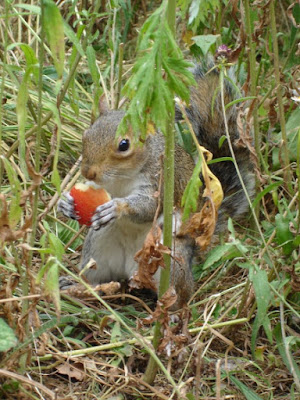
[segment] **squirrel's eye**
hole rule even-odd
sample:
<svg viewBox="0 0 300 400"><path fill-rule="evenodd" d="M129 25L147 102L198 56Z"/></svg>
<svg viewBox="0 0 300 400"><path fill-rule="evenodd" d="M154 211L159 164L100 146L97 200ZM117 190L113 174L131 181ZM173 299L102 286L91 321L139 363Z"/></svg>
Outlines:
<svg viewBox="0 0 300 400"><path fill-rule="evenodd" d="M122 139L119 143L118 150L122 152L126 151L128 150L130 146L130 142L129 139Z"/></svg>

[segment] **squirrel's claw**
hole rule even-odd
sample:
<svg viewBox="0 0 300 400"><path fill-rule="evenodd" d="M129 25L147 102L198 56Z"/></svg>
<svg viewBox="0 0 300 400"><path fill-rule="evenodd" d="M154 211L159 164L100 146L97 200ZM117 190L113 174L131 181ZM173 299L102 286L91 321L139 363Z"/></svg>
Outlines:
<svg viewBox="0 0 300 400"><path fill-rule="evenodd" d="M63 196L58 202L57 206L57 210L63 213L66 217L77 220L79 218L78 217L75 212L74 205L74 200L72 196L71 196L69 192L65 192L62 196Z"/></svg>
<svg viewBox="0 0 300 400"><path fill-rule="evenodd" d="M92 223L92 225L91 225L94 230L98 230L112 221L117 217L117 206L115 200L112 200L100 206L98 206L94 214L91 219Z"/></svg>

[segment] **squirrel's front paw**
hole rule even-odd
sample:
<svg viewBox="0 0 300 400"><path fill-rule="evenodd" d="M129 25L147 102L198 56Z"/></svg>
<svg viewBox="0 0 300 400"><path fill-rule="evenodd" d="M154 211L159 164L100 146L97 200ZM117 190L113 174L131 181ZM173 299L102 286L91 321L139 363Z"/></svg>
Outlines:
<svg viewBox="0 0 300 400"><path fill-rule="evenodd" d="M91 225L94 230L98 230L103 227L109 224L118 217L118 207L116 199L114 199L102 205L98 206L91 220L92 221L92 225Z"/></svg>
<svg viewBox="0 0 300 400"><path fill-rule="evenodd" d="M69 192L64 192L63 194L63 198L58 201L57 210L63 213L66 217L74 219L78 219L78 217L75 212L74 205L74 200L72 196L71 196Z"/></svg>

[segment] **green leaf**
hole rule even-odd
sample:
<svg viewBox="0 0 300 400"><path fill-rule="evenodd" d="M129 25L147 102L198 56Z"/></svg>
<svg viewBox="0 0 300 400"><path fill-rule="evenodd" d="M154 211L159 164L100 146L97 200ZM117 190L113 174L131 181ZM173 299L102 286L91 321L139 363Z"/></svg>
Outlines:
<svg viewBox="0 0 300 400"><path fill-rule="evenodd" d="M59 194L60 196L61 191L60 186L61 188L61 180L59 174L58 169L55 167L52 172L51 177L51 182L55 187L57 191Z"/></svg>
<svg viewBox="0 0 300 400"><path fill-rule="evenodd" d="M290 372L293 370L300 382L300 370L297 364L287 346L285 346L283 341L281 328L281 324L279 322L274 329L275 330L273 330L277 345L278 349L283 361L287 367ZM289 353L289 359L286 352L287 350ZM286 345L288 344L287 342ZM291 364L290 362L291 359Z"/></svg>
<svg viewBox="0 0 300 400"><path fill-rule="evenodd" d="M223 144L227 139L226 135L222 135L219 140L218 148L219 147L220 149Z"/></svg>
<svg viewBox="0 0 300 400"><path fill-rule="evenodd" d="M271 332L269 320L267 316L267 312L273 295L269 286L267 271L258 269L256 270L252 270L252 273L250 275L250 280L252 281L256 298L257 306L257 314L255 320L253 324L251 340L251 346L252 354L255 355L255 345L258 332L259 328L263 325L269 340L272 339L272 334Z"/></svg>
<svg viewBox="0 0 300 400"><path fill-rule="evenodd" d="M202 164L202 160L200 156L194 170L192 176L189 181L185 189L184 193L182 197L181 204L184 208L183 213L183 218L182 216L183 221L187 220L191 212L195 212L197 209L199 196L200 188L202 184L200 177L201 170Z"/></svg>
<svg viewBox="0 0 300 400"><path fill-rule="evenodd" d="M36 283L39 285L41 283L42 279L45 275L50 267L53 263L55 259L54 257L49 257L46 263L41 266L37 274L36 279Z"/></svg>
<svg viewBox="0 0 300 400"><path fill-rule="evenodd" d="M187 393L187 394L186 396L188 400L196 400L195 396L191 393Z"/></svg>
<svg viewBox="0 0 300 400"><path fill-rule="evenodd" d="M21 3L23 4L16 4L15 7L17 7L25 9L32 12L34 14L40 15L41 14L41 10L39 6L27 4Z"/></svg>
<svg viewBox="0 0 300 400"><path fill-rule="evenodd" d="M111 343L119 341L122 337L122 334L120 324L119 322L115 322L111 332Z"/></svg>
<svg viewBox="0 0 300 400"><path fill-rule="evenodd" d="M89 45L86 50L86 54L89 68L92 78L94 84L93 103L93 110L94 114L97 114L99 106L100 92L101 91L99 81L100 83L100 75L96 62L96 57L94 49L91 45Z"/></svg>
<svg viewBox="0 0 300 400"><path fill-rule="evenodd" d="M231 259L241 254L237 249L236 245L233 243L226 243L226 244L218 246L211 250L206 258L205 262L203 266L203 270L207 269L220 260L224 257L226 257L226 259Z"/></svg>
<svg viewBox="0 0 300 400"><path fill-rule="evenodd" d="M21 186L17 175L14 169L8 160L3 156L0 157L4 165L10 185L10 188L12 193L10 205L9 216L9 223L11 228L13 228L17 225L20 220L22 213L22 209L20 206Z"/></svg>
<svg viewBox="0 0 300 400"><path fill-rule="evenodd" d="M28 44L20 43L16 43L10 44L6 49L11 50L19 46L23 52L25 57L26 61L27 68L32 67L30 71L31 74L31 71L34 75L37 82L38 77L39 69L38 70L39 64L34 51Z"/></svg>
<svg viewBox="0 0 300 400"><path fill-rule="evenodd" d="M292 252L294 248L293 244L294 236L292 232L290 231L289 226L290 220L286 217L280 214L275 215L276 231L276 241L278 245L282 246L283 251L284 255L290 255Z"/></svg>
<svg viewBox="0 0 300 400"><path fill-rule="evenodd" d="M44 291L46 296L50 296L52 299L56 309L57 313L60 314L61 307L60 304L60 300L59 279L59 265L57 262L56 263L54 258L50 258L48 262L49 262L48 270L47 275L44 282Z"/></svg>
<svg viewBox="0 0 300 400"><path fill-rule="evenodd" d="M100 77L100 76L96 63L96 57L95 52L92 46L90 45L89 45L86 50L86 54L89 68L93 81L93 82L95 85L99 85Z"/></svg>
<svg viewBox="0 0 300 400"><path fill-rule="evenodd" d="M187 69L190 64L184 60L182 53L175 41L166 20L166 2L163 2L161 6L148 18L141 29L138 44L138 56L133 68L133 74L124 86L122 93L130 99L130 104L124 118L118 128L117 135L123 135L130 129L142 138L145 138L149 129L149 125L154 125L156 130L161 130L164 135L168 131L167 121L175 114L174 97L176 94L180 96L186 101L188 101L189 95L188 85L194 84L194 80L191 72Z"/></svg>
<svg viewBox="0 0 300 400"><path fill-rule="evenodd" d="M190 24L194 23L193 22L197 17L199 13L200 7L200 3L202 2L195 0L193 0L191 3L191 5L189 11L189 19L188 23Z"/></svg>
<svg viewBox="0 0 300 400"><path fill-rule="evenodd" d="M62 261L62 257L65 253L64 247L61 242L59 238L51 232L49 234L49 241L50 249L52 250L52 254L60 261Z"/></svg>
<svg viewBox="0 0 300 400"><path fill-rule="evenodd" d="M16 337L14 332L6 322L1 318L0 319L0 352L5 352L16 346L18 342L18 340Z"/></svg>
<svg viewBox="0 0 300 400"><path fill-rule="evenodd" d="M27 67L34 65L38 66L38 61L37 59L34 51L29 45L21 43L20 46L25 56Z"/></svg>
<svg viewBox="0 0 300 400"><path fill-rule="evenodd" d="M59 111L55 105L49 102L47 103L46 104L48 109L52 111L54 120L55 120L56 126L57 129L54 130L54 134L56 134L56 148L53 163L53 169L51 179L51 181L55 187L58 192L60 193L60 178L57 167L59 159L60 152L61 134L61 121Z"/></svg>
<svg viewBox="0 0 300 400"><path fill-rule="evenodd" d="M66 224L69 227L64 227L60 225L58 227L58 237L64 246L68 243L70 242L74 235L74 233L78 231L79 227L78 221L69 218ZM82 240L80 236L71 244L70 248L74 250L80 245L82 244ZM70 227L71 229L67 228Z"/></svg>
<svg viewBox="0 0 300 400"><path fill-rule="evenodd" d="M256 99L256 96L249 96L245 97L241 97L232 101L231 102L226 104L225 106L225 110L226 110L231 107L231 106L240 102L244 102L248 100L251 100ZM231 81L232 83L232 80Z"/></svg>
<svg viewBox="0 0 300 400"><path fill-rule="evenodd" d="M48 42L50 47L54 63L59 79L61 79L63 74L64 66L65 55L64 36L64 26L62 17L58 8L53 0L43 0L44 13L43 24Z"/></svg>
<svg viewBox="0 0 300 400"><path fill-rule="evenodd" d="M63 20L64 31L69 40L73 43L77 50L83 58L85 55L85 53L77 36L74 32L73 30L67 22Z"/></svg>
<svg viewBox="0 0 300 400"><path fill-rule="evenodd" d="M229 378L243 394L246 398L248 400L264 400L254 392L240 381L240 380L233 376L234 375L229 374Z"/></svg>
<svg viewBox="0 0 300 400"><path fill-rule="evenodd" d="M129 357L133 355L133 347L130 345L124 345L126 346L121 346L123 347L118 348L117 352L122 354L126 357Z"/></svg>
<svg viewBox="0 0 300 400"><path fill-rule="evenodd" d="M300 135L300 129L299 131L300 121L300 107L297 107L290 115L286 124L286 131L288 140L288 144L289 156L291 162L297 160L298 139L298 135ZM274 148L272 155L273 168L277 168L280 164L279 154L280 148ZM281 132L275 135L275 141L278 142L279 147L282 139L282 135Z"/></svg>
<svg viewBox="0 0 300 400"><path fill-rule="evenodd" d="M26 146L25 135L25 126L27 118L27 111L28 89L28 85L30 74L32 71L32 65L26 69L26 70L22 81L18 91L16 108L17 110L18 127L19 143L19 151L20 165L23 173L27 176L27 169L25 161Z"/></svg>
<svg viewBox="0 0 300 400"><path fill-rule="evenodd" d="M207 26L207 18L210 12L214 19L216 14L215 11L218 8L220 8L220 4L219 0L195 0L189 1L183 0L179 0L179 5L185 15L187 8L189 8L189 18L188 23L194 31L198 29L201 22Z"/></svg>
<svg viewBox="0 0 300 400"><path fill-rule="evenodd" d="M278 186L282 185L283 181L281 180L277 182L274 182L271 184L267 186L257 195L252 204L252 207L255 208L256 206L261 200L264 196L270 192L271 192L277 188Z"/></svg>
<svg viewBox="0 0 300 400"><path fill-rule="evenodd" d="M207 35L201 35L192 37L192 39L195 43L201 50L202 51L204 56L206 55L213 44L215 44L220 35L215 35L209 34Z"/></svg>

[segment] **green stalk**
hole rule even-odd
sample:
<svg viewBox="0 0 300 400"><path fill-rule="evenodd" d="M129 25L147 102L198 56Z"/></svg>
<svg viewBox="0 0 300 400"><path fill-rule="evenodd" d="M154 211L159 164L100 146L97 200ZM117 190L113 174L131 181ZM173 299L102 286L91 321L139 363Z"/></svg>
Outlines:
<svg viewBox="0 0 300 400"><path fill-rule="evenodd" d="M2 54L0 53L1 58L2 62L2 75L1 80L0 95L0 99L4 98L3 94L4 94L5 85L6 71L6 66L8 39L9 16L9 4L8 0L5 0L5 15L4 22L5 26L4 33L4 41L3 45L4 49ZM0 155L2 155L2 132L3 106L1 101L0 106ZM1 161L0 163L0 187L1 189L3 174L3 166Z"/></svg>
<svg viewBox="0 0 300 400"><path fill-rule="evenodd" d="M167 14L166 16L168 23L170 29L173 34L174 38L175 36L175 30L176 12L176 0L168 0L167 10Z"/></svg>
<svg viewBox="0 0 300 400"><path fill-rule="evenodd" d="M246 32L248 39L248 44L250 51L249 57L250 71L250 96L257 96L257 77L258 79L256 68L256 44L253 38L253 32L251 22L251 13L250 7L249 0L244 0L245 16L245 24ZM258 113L258 109L257 100L255 100L252 114L253 118L254 136L254 141L255 151L257 156L258 168L260 168L260 161L262 157L260 149L261 145L261 138L259 130ZM259 201L255 211L258 216L260 206ZM259 182L257 178L256 183L256 187L258 191L259 188Z"/></svg>
<svg viewBox="0 0 300 400"><path fill-rule="evenodd" d="M297 168L298 186L298 209L299 211L300 209L300 128L298 131L297 150ZM298 233L300 233L300 213L298 210L298 218L297 229Z"/></svg>
<svg viewBox="0 0 300 400"><path fill-rule="evenodd" d="M44 33L43 24L41 24L40 42L38 42L39 50L39 69L38 92L38 104L37 129L35 139L35 169L38 174L40 171L41 145L42 117L42 93L43 81L42 83L43 75L44 51ZM30 240L30 246L34 247L38 221L39 186L37 187L34 192L32 215L32 226ZM27 253L26 271L22 275L22 290L23 296L28 296L30 289L29 285L30 279L30 271L32 264L33 251ZM26 337L29 337L29 320L25 317L28 313L29 307L29 300L25 299L22 304L22 314L24 318ZM20 358L20 367L21 371L26 371L26 364L28 355L26 351ZM44 7L43 0L41 0L41 21L43 21Z"/></svg>
<svg viewBox="0 0 300 400"><path fill-rule="evenodd" d="M172 232L172 218L174 202L174 155L175 149L174 122L173 118L170 117L168 123L168 131L165 137L164 173L164 197L163 202L164 218L163 241L164 245L170 248L172 247L172 241L173 237ZM166 291L169 286L170 278L171 256L165 254L164 256L165 268L161 271L159 291L158 297L160 298ZM168 3L166 16L168 23L173 35L175 35L176 0L168 0ZM146 383L152 384L157 373L158 366L154 358L150 357L143 379ZM156 322L154 330L153 342L153 346L156 351L160 340L162 336L160 323Z"/></svg>
<svg viewBox="0 0 300 400"><path fill-rule="evenodd" d="M123 66L124 45L124 43L120 43L119 48L118 67L118 73L117 90L115 104L115 109L118 109L119 105L121 89L122 78Z"/></svg>
<svg viewBox="0 0 300 400"><path fill-rule="evenodd" d="M44 18L44 2L45 1L41 0L41 27L39 47L39 68L38 91L38 96L37 129L35 137L35 169L38 174L40 171L40 164L41 154L40 150L41 144L42 120L42 99L43 77L44 51L44 30L42 22ZM34 245L38 220L38 211L39 191L39 187L36 187L34 194L34 199L32 217L33 217L32 230L30 244L33 248ZM28 265L31 266L32 258L32 252L30 252ZM24 295L28 295L28 293L23 292Z"/></svg>
<svg viewBox="0 0 300 400"><path fill-rule="evenodd" d="M164 198L163 202L164 218L164 226L163 233L164 245L170 248L172 247L172 242L173 238L172 231L172 220L174 201L174 154L175 150L174 121L171 117L168 126L168 131L165 140L164 170ZM165 268L161 272L159 292L159 297L161 297L167 290L169 288L171 259L170 255L165 254L164 257L165 264Z"/></svg>
<svg viewBox="0 0 300 400"><path fill-rule="evenodd" d="M279 112L279 117L281 129L282 138L283 160L285 165L284 172L284 179L288 188L291 190L292 185L291 182L291 172L289 166L290 164L287 138L285 118L284 112L282 92L282 88L280 80L279 54L278 50L277 31L276 27L275 8L274 4L276 0L270 0L270 14L271 28L271 32L273 47L274 61L275 79L277 90L276 90Z"/></svg>

